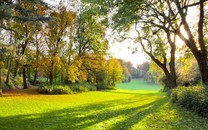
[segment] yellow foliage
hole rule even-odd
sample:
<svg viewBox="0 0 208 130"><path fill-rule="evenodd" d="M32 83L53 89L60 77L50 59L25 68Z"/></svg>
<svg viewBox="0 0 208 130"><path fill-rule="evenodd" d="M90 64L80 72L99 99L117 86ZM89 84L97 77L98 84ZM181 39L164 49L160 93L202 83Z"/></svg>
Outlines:
<svg viewBox="0 0 208 130"><path fill-rule="evenodd" d="M84 81L88 80L87 79L87 73L85 71L81 71L79 76L79 80Z"/></svg>
<svg viewBox="0 0 208 130"><path fill-rule="evenodd" d="M68 80L74 83L77 79L78 81L78 76L80 75L79 72L79 70L77 66L76 65L72 65L68 67L68 71L67 72L68 76Z"/></svg>
<svg viewBox="0 0 208 130"><path fill-rule="evenodd" d="M117 83L122 81L123 77L123 71L122 67L120 63L117 59L113 58L109 60L106 67L106 80L107 84L111 86L115 86L116 84Z"/></svg>

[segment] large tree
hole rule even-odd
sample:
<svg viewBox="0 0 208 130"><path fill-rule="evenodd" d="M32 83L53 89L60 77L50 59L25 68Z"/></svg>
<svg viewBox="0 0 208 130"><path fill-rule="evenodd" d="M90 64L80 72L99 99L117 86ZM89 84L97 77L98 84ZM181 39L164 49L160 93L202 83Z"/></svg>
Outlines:
<svg viewBox="0 0 208 130"><path fill-rule="evenodd" d="M177 35L181 38L191 51L196 59L198 63L203 83L206 84L208 83L208 78L207 55L206 44L204 34L204 15L205 5L207 8L207 0L201 0L198 2L186 0L178 0L174 1L168 0L161 0L163 1L153 0L155 1L135 2L130 3L123 1L119 7L118 12L114 18L116 22L122 25L124 21L128 23L142 23L148 25L155 30L153 34L156 35L161 29L165 32L167 36L167 40L170 45L171 49L172 62L170 62L170 66L172 63L172 70L170 67L170 71L174 72L174 58L175 44L173 41L173 37ZM191 13L191 8L198 12L200 16L196 16L195 18L197 22L194 23L188 22L188 17ZM191 28L196 26L197 30ZM185 32L181 31L185 29Z"/></svg>
<svg viewBox="0 0 208 130"><path fill-rule="evenodd" d="M193 0L149 0L143 1L145 0L137 1L131 0L125 1L127 0L117 1L112 0L104 1L94 1L84 0L94 4L99 4L100 10L105 10L107 6L103 5L107 5L112 8L110 9L114 8L113 19L115 28L121 31L125 31L131 29L133 24L137 24L140 26L146 26L150 27L153 31L152 35L157 35L159 31L163 31L166 36L166 40L171 50L170 53L170 63L169 61L170 69L170 74L171 78L175 83L176 78L175 71L175 57L176 45L173 37L180 37L190 49L196 59L199 66L200 71L203 83L206 84L208 83L208 77L207 56L206 43L204 35L205 23L205 9L208 5L207 4L207 0L199 0L197 3ZM191 13L191 9L197 11L199 15L194 18L198 22L188 21L188 18ZM193 27L197 28L197 30L191 28ZM159 63L158 65L162 67ZM185 30L185 32L182 31Z"/></svg>
<svg viewBox="0 0 208 130"><path fill-rule="evenodd" d="M58 10L60 11L55 11L51 13L51 18L52 16L55 20L52 21L48 23L47 27L45 29L45 37L46 47L47 49L45 50L47 54L44 57L49 60L48 64L47 65L48 75L50 84L52 84L56 74L59 69L58 68L62 69L61 68L61 56L63 52L65 46L67 46L66 43L68 43L66 39L69 34L69 33L66 32L72 31L70 29L72 25L75 18L76 18L76 14L73 12L69 11L68 12L66 8L63 7Z"/></svg>

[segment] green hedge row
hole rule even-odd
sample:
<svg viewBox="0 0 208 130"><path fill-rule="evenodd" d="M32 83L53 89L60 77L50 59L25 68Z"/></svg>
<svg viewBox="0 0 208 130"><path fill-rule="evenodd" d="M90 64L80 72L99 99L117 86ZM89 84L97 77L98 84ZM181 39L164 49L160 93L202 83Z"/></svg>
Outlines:
<svg viewBox="0 0 208 130"><path fill-rule="evenodd" d="M94 91L98 89L94 86L90 84L74 84L69 86L52 85L44 85L42 86L38 89L39 93L46 94L68 94L80 92Z"/></svg>
<svg viewBox="0 0 208 130"><path fill-rule="evenodd" d="M204 87L200 86L196 86L192 87L178 87L172 91L171 96L171 101L176 104L182 107L184 107L204 117L208 117L208 93L206 89Z"/></svg>
<svg viewBox="0 0 208 130"><path fill-rule="evenodd" d="M46 94L68 94L72 93L72 91L69 87L57 86L43 86L45 87L41 87L38 89L39 93Z"/></svg>

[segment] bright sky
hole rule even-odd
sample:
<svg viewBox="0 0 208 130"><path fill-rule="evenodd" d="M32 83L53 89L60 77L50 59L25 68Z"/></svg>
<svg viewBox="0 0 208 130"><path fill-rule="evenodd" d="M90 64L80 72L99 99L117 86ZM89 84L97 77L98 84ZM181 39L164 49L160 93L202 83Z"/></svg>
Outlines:
<svg viewBox="0 0 208 130"><path fill-rule="evenodd" d="M126 40L123 42L119 43L117 42L111 45L109 51L109 52L112 56L116 58L125 60L126 61L131 61L135 67L139 64L141 64L145 61L147 61L148 57L144 54L145 53L141 51L143 50L139 50L135 53L132 53L132 49L131 51L130 47L134 47L135 46L133 42L130 40Z"/></svg>
<svg viewBox="0 0 208 130"><path fill-rule="evenodd" d="M107 38L110 44L110 48L108 52L114 57L119 59L123 59L123 60L132 62L135 67L140 64L141 64L146 61L148 61L149 57L142 51L141 46L132 39L127 39L121 42L119 42L113 39L119 38L120 37L113 34L111 29L108 29L106 38ZM131 29L128 37L135 38L137 37L137 32L133 29Z"/></svg>

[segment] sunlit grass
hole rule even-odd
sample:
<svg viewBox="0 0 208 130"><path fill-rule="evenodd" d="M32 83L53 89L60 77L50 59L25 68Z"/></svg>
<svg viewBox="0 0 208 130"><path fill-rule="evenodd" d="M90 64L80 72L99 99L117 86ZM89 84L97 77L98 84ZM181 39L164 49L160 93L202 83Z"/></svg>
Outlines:
<svg viewBox="0 0 208 130"><path fill-rule="evenodd" d="M167 130L171 129L176 130L182 130L195 129L199 130L208 128L208 120L200 117L192 113L177 107L169 103L169 99L162 93L155 91L135 91L125 90L103 91L91 92L69 95L40 95L32 90L30 91L10 94L8 93L0 97L0 129L10 130L47 129L68 129L75 130L79 129L98 130L112 129L113 130L124 129L147 130L162 129Z"/></svg>
<svg viewBox="0 0 208 130"><path fill-rule="evenodd" d="M143 78L139 78L141 79L133 79L131 82L123 83L118 84L118 89L132 90L136 91L134 90L141 90L139 91L143 90L152 91L157 91L161 89L161 86L157 84L149 82L144 81Z"/></svg>

